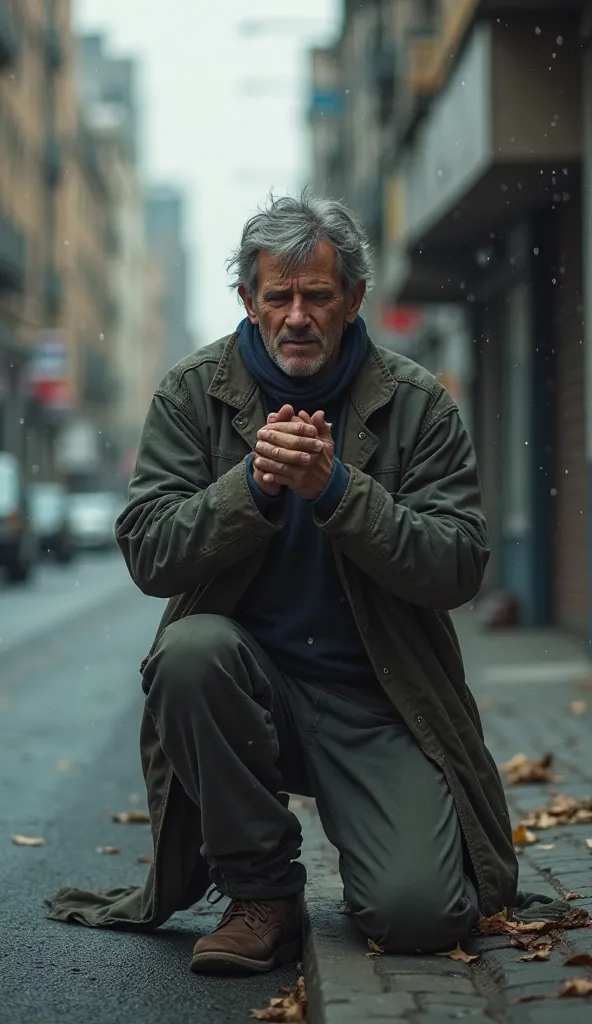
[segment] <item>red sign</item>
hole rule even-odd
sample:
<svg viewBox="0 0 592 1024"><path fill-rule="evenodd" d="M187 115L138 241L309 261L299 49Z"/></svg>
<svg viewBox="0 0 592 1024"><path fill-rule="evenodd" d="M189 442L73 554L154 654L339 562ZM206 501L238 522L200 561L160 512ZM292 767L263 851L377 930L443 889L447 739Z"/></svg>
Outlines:
<svg viewBox="0 0 592 1024"><path fill-rule="evenodd" d="M414 334L421 326L423 321L423 317L420 309L412 306L388 306L383 308L382 313L382 327L396 334L405 335Z"/></svg>

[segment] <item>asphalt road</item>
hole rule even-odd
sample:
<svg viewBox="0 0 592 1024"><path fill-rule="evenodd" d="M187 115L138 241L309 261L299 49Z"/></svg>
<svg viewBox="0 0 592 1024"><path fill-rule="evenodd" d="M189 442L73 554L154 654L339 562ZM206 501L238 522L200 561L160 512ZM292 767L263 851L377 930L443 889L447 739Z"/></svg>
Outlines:
<svg viewBox="0 0 592 1024"><path fill-rule="evenodd" d="M111 823L111 812L145 806L137 739L142 699L138 666L149 646L163 603L141 596L127 579L118 557L87 558L67 569L45 568L29 588L0 587L0 983L0 1020L9 1024L61 1024L90 1020L114 1024L140 1021L144 1024L214 1024L248 1020L250 1007L265 1006L281 985L293 985L296 974L292 967L264 978L227 980L195 977L187 970L193 942L214 925L218 914L182 913L153 935L99 932L49 921L45 918L44 897L65 884L101 889L142 881L148 869L137 858L152 851L148 825L127 826ZM10 840L13 833L44 837L47 845L37 848L16 847ZM120 855L99 855L97 846L121 845Z"/></svg>

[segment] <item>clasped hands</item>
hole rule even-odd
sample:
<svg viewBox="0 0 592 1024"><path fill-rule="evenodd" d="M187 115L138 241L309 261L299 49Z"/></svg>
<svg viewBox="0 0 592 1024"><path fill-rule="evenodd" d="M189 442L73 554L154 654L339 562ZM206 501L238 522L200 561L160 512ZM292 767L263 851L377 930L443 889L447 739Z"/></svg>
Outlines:
<svg viewBox="0 0 592 1024"><path fill-rule="evenodd" d="M258 438L254 451L253 471L255 482L268 495L277 496L283 487L287 487L305 499L312 500L319 496L324 489L333 471L334 444L330 428L322 411L316 412L311 416L301 411L296 415L292 406L286 404L279 411L268 416L266 425L258 431Z"/></svg>

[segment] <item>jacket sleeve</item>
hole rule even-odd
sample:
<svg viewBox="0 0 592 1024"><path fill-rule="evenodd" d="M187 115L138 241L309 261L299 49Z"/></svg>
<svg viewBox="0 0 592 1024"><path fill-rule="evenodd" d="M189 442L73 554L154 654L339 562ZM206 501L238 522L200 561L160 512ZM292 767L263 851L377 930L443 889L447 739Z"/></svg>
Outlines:
<svg viewBox="0 0 592 1024"><path fill-rule="evenodd" d="M333 516L318 525L336 542L342 553L364 571L379 585L399 598L417 605L444 610L462 606L479 592L489 555L486 526L475 454L457 410L449 406L443 412L432 414L428 427L420 436L397 495L391 495L374 478L350 466L350 480L344 496Z"/></svg>
<svg viewBox="0 0 592 1024"><path fill-rule="evenodd" d="M128 503L116 522L116 537L134 583L146 594L158 597L173 597L206 583L228 567L246 558L280 528L281 508L275 508L266 515L257 508L247 481L246 458L213 483L207 450L198 425L171 399L157 392L151 404L140 441L136 465L130 482Z"/></svg>

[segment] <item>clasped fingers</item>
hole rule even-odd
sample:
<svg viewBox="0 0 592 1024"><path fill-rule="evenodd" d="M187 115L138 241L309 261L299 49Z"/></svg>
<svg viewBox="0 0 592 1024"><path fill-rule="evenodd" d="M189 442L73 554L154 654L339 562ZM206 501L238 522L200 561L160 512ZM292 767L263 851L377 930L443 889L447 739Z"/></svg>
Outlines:
<svg viewBox="0 0 592 1024"><path fill-rule="evenodd" d="M278 473L282 469L288 466L293 466L304 465L310 462L311 456L308 452L281 447L268 442L259 440L255 447L255 453L269 461L278 464Z"/></svg>

